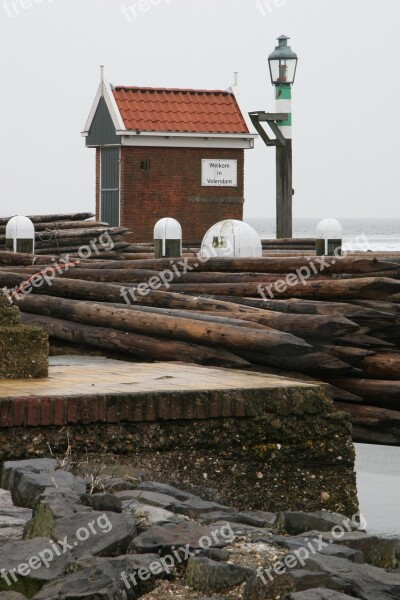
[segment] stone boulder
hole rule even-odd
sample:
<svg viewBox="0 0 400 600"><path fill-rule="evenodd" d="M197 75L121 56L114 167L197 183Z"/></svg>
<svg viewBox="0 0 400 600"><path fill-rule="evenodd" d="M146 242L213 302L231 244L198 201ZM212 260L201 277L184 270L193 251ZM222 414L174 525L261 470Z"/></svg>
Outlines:
<svg viewBox="0 0 400 600"><path fill-rule="evenodd" d="M278 514L276 528L280 531L292 535L296 535L315 530L321 532L326 532L330 531L336 526L341 527L346 526L345 531L352 530L356 530L362 528L362 523L359 516L354 518L354 522L349 518L343 515L336 513L331 513L324 511L309 512L291 511L285 511Z"/></svg>
<svg viewBox="0 0 400 600"><path fill-rule="evenodd" d="M38 496L34 503L32 519L27 524L24 531L24 538L30 538L47 536L51 536L54 524L57 519L72 517L78 513L90 513L92 509L81 504L79 493L67 489L51 488L46 488L43 493Z"/></svg>
<svg viewBox="0 0 400 600"><path fill-rule="evenodd" d="M73 559L69 549L63 549L47 538L36 538L32 540L9 542L0 547L1 557L0 591L12 591L19 592L30 598L38 592L45 584L53 581L64 574L66 566Z"/></svg>
<svg viewBox="0 0 400 600"><path fill-rule="evenodd" d="M5 462L3 468L1 486L11 492L13 503L21 507L33 508L36 498L48 488L64 489L76 492L79 494L84 494L86 490L86 482L83 478L77 477L66 471L57 468L58 464L56 460L52 459L31 459L33 460L13 461L9 461Z"/></svg>
<svg viewBox="0 0 400 600"><path fill-rule="evenodd" d="M158 573L154 574L158 569L154 568L157 564L160 568L159 556L154 554L140 555L121 556L113 558L86 557L78 560L74 567L74 571L43 587L39 593L34 596L34 600L53 600L62 598L92 600L135 600L152 590L158 580L166 577L166 573L160 569Z"/></svg>
<svg viewBox="0 0 400 600"><path fill-rule="evenodd" d="M254 575L254 569L234 564L229 564L222 562L217 562L201 556L196 558L192 558L188 561L187 568L185 575L185 581L191 588L202 592L217 593L228 590L241 584Z"/></svg>
<svg viewBox="0 0 400 600"><path fill-rule="evenodd" d="M76 558L81 557L87 554L94 556L112 557L125 554L129 544L137 534L135 519L132 514L118 514L114 512L102 512L92 511L88 513L79 513L73 516L55 521L51 535L54 540L68 540L72 555Z"/></svg>
<svg viewBox="0 0 400 600"><path fill-rule="evenodd" d="M222 548L229 544L232 540L231 533L232 531L228 525L218 529L212 526L200 526L190 522L184 522L178 525L170 524L161 527L157 526L152 527L132 540L127 552L136 553L160 552L162 554L171 551L172 547L179 548L186 548L195 553L199 553L209 541L204 538L208 538L212 541L209 547L215 547ZM211 535L215 532L215 538ZM191 558L191 555L185 559Z"/></svg>

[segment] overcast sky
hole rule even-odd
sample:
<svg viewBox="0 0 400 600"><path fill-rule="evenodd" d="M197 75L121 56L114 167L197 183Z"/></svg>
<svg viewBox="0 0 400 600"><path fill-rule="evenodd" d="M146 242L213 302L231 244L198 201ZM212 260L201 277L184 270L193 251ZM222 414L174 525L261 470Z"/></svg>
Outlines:
<svg viewBox="0 0 400 600"><path fill-rule="evenodd" d="M1 90L1 215L94 210L94 150L86 149L80 135L98 87L100 63L106 65L106 78L114 84L225 89L233 83L233 72L238 70L241 92L246 110L274 110L274 97L268 74L267 58L280 34L288 35L300 61L293 93L295 217L377 217L400 218L399 111L400 101L399 0L195 0L23 0L0 0ZM246 151L245 217L275 217L275 149L265 147L258 138L255 150Z"/></svg>

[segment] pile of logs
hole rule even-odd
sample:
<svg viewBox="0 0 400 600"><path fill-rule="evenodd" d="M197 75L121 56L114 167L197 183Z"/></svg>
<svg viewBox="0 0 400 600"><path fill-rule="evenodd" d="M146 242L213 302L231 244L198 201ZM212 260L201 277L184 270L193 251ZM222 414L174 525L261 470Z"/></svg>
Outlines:
<svg viewBox="0 0 400 600"><path fill-rule="evenodd" d="M106 223L93 220L94 215L89 212L83 213L28 216L35 225L35 255L51 255L60 256L66 253L72 257L77 257L80 249L87 246L92 249L89 258L123 258L121 253L131 250L131 244L123 238L130 233L129 229L120 227L111 227ZM10 218L0 218L0 248L5 249L6 225ZM84 255L89 254L84 249Z"/></svg>
<svg viewBox="0 0 400 600"><path fill-rule="evenodd" d="M58 346L73 344L140 360L164 360L181 361L294 375L298 379L321 381L328 385L338 406L352 414L356 441L400 444L400 265L398 260L353 256L331 261L320 271L311 267L320 264L317 257L295 256L273 256L257 259L212 258L203 262L196 258L165 260L146 259L105 261L85 260L52 278L51 284L40 282L39 272L52 269L52 256L39 256L32 267L32 256L0 252L0 287L21 292L9 292L23 313L23 322L43 326Z"/></svg>

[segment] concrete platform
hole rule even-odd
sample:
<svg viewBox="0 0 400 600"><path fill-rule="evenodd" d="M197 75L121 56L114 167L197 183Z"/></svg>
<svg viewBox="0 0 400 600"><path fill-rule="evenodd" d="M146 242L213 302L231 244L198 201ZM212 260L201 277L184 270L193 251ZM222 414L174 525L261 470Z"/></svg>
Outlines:
<svg viewBox="0 0 400 600"><path fill-rule="evenodd" d="M146 472L147 478L166 483L180 482L184 489L201 496L210 492L242 509L279 510L283 507L293 510L330 510L351 514L357 510L356 485L350 419L347 414L337 412L324 387L272 375L176 363L127 363L100 358L58 357L50 360L50 377L46 380L0 381L0 461L53 456L75 462L125 456L128 465Z"/></svg>
<svg viewBox="0 0 400 600"><path fill-rule="evenodd" d="M305 383L300 383L273 375L236 371L229 369L205 367L196 365L172 362L162 363L132 363L93 357L50 357L49 379L35 380L0 380L0 399L12 398L24 396L61 396L101 394L139 394L151 392L178 392L182 393L196 391L251 389L285 387L304 387Z"/></svg>
<svg viewBox="0 0 400 600"><path fill-rule="evenodd" d="M0 380L0 427L40 426L78 424L133 422L186 419L202 419L224 417L241 417L254 416L260 412L260 404L269 399L272 408L282 392L319 387L276 376L218 368L212 368L182 363L130 363L93 357L50 357L49 378L40 380Z"/></svg>

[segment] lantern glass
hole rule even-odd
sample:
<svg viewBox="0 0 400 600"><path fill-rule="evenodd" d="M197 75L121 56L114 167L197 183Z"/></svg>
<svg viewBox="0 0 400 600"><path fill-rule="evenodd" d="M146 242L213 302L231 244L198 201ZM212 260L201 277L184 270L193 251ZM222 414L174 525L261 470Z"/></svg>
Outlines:
<svg viewBox="0 0 400 600"><path fill-rule="evenodd" d="M297 55L288 44L289 37L283 35L278 38L278 46L276 46L274 51L268 57L271 80L273 85L290 85L294 83L296 72L298 59Z"/></svg>
<svg viewBox="0 0 400 600"><path fill-rule="evenodd" d="M298 58L281 58L273 59L273 58L269 60L270 73L272 84L276 85L279 84L294 84Z"/></svg>

